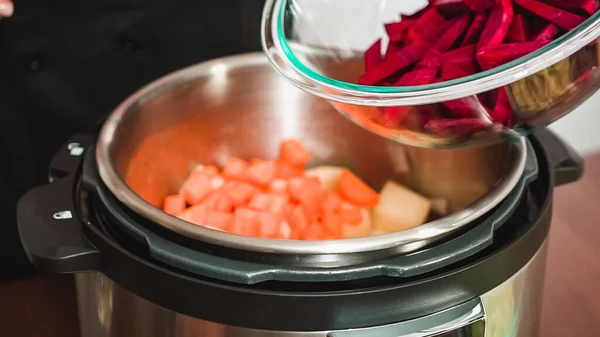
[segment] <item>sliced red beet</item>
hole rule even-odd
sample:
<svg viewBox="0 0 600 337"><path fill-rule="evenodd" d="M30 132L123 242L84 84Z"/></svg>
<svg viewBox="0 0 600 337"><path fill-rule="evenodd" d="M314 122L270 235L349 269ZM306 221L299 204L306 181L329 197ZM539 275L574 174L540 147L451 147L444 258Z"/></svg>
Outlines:
<svg viewBox="0 0 600 337"><path fill-rule="evenodd" d="M397 86L408 86L423 85L432 83L436 79L437 73L437 69L427 68L421 68L409 72L403 75L395 84Z"/></svg>
<svg viewBox="0 0 600 337"><path fill-rule="evenodd" d="M403 48L403 45L401 43L393 42L389 42L387 47L384 59L386 59L386 60L391 56L398 52L399 51Z"/></svg>
<svg viewBox="0 0 600 337"><path fill-rule="evenodd" d="M480 47L502 43L506 36L513 19L513 11L512 0L501 0L491 11L484 28L480 36L478 47Z"/></svg>
<svg viewBox="0 0 600 337"><path fill-rule="evenodd" d="M477 51L477 60L483 71L488 70L517 59L526 55L542 47L547 44L550 40L544 40L542 41L536 41L521 43L512 43L486 46L481 48Z"/></svg>
<svg viewBox="0 0 600 337"><path fill-rule="evenodd" d="M381 53L381 38L368 48L364 55L364 62L365 70L368 71L374 67L382 62L383 60Z"/></svg>
<svg viewBox="0 0 600 337"><path fill-rule="evenodd" d="M434 119L429 121L425 124L425 128L435 134L445 137L452 136L457 137L461 137L472 134L485 128L485 123L481 120L477 118L464 118L462 119Z"/></svg>
<svg viewBox="0 0 600 337"><path fill-rule="evenodd" d="M375 85L392 75L410 66L418 61L424 53L427 48L427 45L417 43L403 48L388 57L381 63L366 72L359 78L358 83L362 85Z"/></svg>
<svg viewBox="0 0 600 337"><path fill-rule="evenodd" d="M453 45L457 44L457 42L467 29L469 26L471 19L470 15L466 14L453 20L451 24L448 29L443 32L440 36L437 42L434 44L433 49L442 53L447 51L451 49Z"/></svg>
<svg viewBox="0 0 600 337"><path fill-rule="evenodd" d="M589 16L595 13L600 7L600 3L596 0L547 0L543 1L550 5L573 12L577 14L585 16Z"/></svg>
<svg viewBox="0 0 600 337"><path fill-rule="evenodd" d="M468 11L470 9L466 5L464 0L434 0L429 2L441 12L445 14L450 14L463 13Z"/></svg>
<svg viewBox="0 0 600 337"><path fill-rule="evenodd" d="M480 71L476 58L476 47L471 45L454 50L443 54L441 58L442 59L441 70L441 78L444 80L449 80L471 75Z"/></svg>
<svg viewBox="0 0 600 337"><path fill-rule="evenodd" d="M402 121L403 121L405 117L409 114L411 107L407 106L399 106L395 107L382 107L382 110L385 123L389 125L396 125Z"/></svg>
<svg viewBox="0 0 600 337"><path fill-rule="evenodd" d="M441 53L434 49L429 49L425 54L421 60L417 63L417 67L426 68L438 69L441 65L442 60L441 59Z"/></svg>
<svg viewBox="0 0 600 337"><path fill-rule="evenodd" d="M487 20L488 15L487 11L483 13L480 13L475 16L468 29L462 41L461 46L466 46L476 44L483 29Z"/></svg>
<svg viewBox="0 0 600 337"><path fill-rule="evenodd" d="M385 29L390 41L393 42L402 42L404 39L408 30L417 20L403 20L403 21L385 24Z"/></svg>
<svg viewBox="0 0 600 337"><path fill-rule="evenodd" d="M498 88L498 95L494 109L488 112L493 121L501 124L505 126L510 127L512 123L513 110L508 97L507 91L503 88Z"/></svg>
<svg viewBox="0 0 600 337"><path fill-rule="evenodd" d="M493 7L497 4L498 0L464 0L466 6L472 10L476 12L483 12Z"/></svg>
<svg viewBox="0 0 600 337"><path fill-rule="evenodd" d="M515 0L515 3L536 15L547 20L564 29L569 30L573 29L586 20L585 18L553 6L534 0Z"/></svg>
<svg viewBox="0 0 600 337"><path fill-rule="evenodd" d="M524 16L520 13L515 14L512 22L509 28L509 30L505 40L507 42L511 42L515 43L520 42L526 42L529 35L528 30L528 25L526 24Z"/></svg>
<svg viewBox="0 0 600 337"><path fill-rule="evenodd" d="M409 44L414 42L421 41L432 43L435 42L441 32L442 27L446 21L436 8L430 8L416 20L415 24L408 30L406 39Z"/></svg>
<svg viewBox="0 0 600 337"><path fill-rule="evenodd" d="M417 19L420 17L429 10L432 6L432 5L430 2L427 6L419 10L412 14L401 14L400 17L402 21L406 20Z"/></svg>
<svg viewBox="0 0 600 337"><path fill-rule="evenodd" d="M551 40L557 36L560 32L560 30L556 25L552 24L549 24L545 27L539 32L534 36L533 40Z"/></svg>
<svg viewBox="0 0 600 337"><path fill-rule="evenodd" d="M464 99L460 99L443 102L443 106L444 105L449 109L450 109L454 117L461 119L464 118L472 118L476 116L475 112L477 107L473 106L475 99L466 98Z"/></svg>

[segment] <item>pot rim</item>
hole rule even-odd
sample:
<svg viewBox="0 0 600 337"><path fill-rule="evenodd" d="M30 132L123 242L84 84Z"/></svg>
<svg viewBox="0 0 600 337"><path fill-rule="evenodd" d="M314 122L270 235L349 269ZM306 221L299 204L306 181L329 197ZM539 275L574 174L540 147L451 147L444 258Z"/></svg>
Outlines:
<svg viewBox="0 0 600 337"><path fill-rule="evenodd" d="M126 206L138 214L162 226L171 231L199 241L235 249L265 253L303 255L317 255L362 253L393 249L404 252L413 251L470 223L495 207L510 193L521 178L525 168L527 152L524 138L520 138L511 151L511 164L502 180L480 198L462 210L423 225L402 231L362 238L315 241L301 241L257 238L232 234L198 226L168 214L150 204L131 189L118 172L111 156L114 137L122 120L131 107L144 102L148 98L169 87L218 72L226 71L247 66L269 65L268 59L263 53L257 52L224 57L204 62L181 69L149 83L130 96L117 107L106 120L100 132L96 146L96 160L100 177L115 197Z"/></svg>

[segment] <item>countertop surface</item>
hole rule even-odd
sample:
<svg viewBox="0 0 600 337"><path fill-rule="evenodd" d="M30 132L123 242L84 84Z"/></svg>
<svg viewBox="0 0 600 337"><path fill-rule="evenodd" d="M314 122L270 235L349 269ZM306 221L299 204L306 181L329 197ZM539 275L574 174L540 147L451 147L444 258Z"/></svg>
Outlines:
<svg viewBox="0 0 600 337"><path fill-rule="evenodd" d="M573 184L557 188L555 193L554 216L550 236L548 263L546 274L545 293L540 335L544 337L590 337L598 334L593 331L600 331L600 266L598 259L600 251L600 153L586 157L584 178ZM27 336L46 337L78 337L77 322L72 277L68 276L53 276L51 277L39 277L0 286L0 336L7 337Z"/></svg>

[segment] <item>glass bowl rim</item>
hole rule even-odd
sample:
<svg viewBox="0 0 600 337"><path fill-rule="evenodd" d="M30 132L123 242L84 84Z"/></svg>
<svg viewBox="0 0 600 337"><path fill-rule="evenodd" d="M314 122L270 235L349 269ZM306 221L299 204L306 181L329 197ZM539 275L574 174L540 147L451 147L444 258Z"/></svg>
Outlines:
<svg viewBox="0 0 600 337"><path fill-rule="evenodd" d="M600 36L600 11L595 13L574 29L568 32L539 49L523 57L489 70L457 79L432 84L415 86L370 86L341 81L319 74L303 63L295 54L291 43L285 37L285 13L287 6L292 0L270 0L265 5L265 12L263 19L267 17L268 8L276 10L272 24L272 32L276 32L277 36L273 40L284 57L280 57L289 65L304 79L318 86L328 88L327 92L313 88L301 87L330 100L348 103L357 103L363 105L384 106L391 104L399 105L436 103L440 101L465 97L498 88L519 80L546 68L570 56ZM271 53L267 52L268 56L281 73L293 82L297 82L286 71L280 68L273 59ZM357 102L357 99L367 101Z"/></svg>

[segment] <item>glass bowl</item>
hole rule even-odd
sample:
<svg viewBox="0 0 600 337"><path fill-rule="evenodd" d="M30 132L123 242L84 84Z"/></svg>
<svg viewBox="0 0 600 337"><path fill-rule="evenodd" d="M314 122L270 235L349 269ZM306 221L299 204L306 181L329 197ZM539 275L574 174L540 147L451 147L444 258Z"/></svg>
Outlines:
<svg viewBox="0 0 600 337"><path fill-rule="evenodd" d="M378 134L404 144L421 147L442 148L473 147L514 139L527 135L538 127L547 125L573 110L595 93L600 84L599 64L600 50L597 45L600 34L600 11L596 12L580 25L530 54L492 69L461 78L426 85L410 86L371 86L356 84L364 71L363 53L380 37L384 52L388 42L383 24L399 21L400 14L409 15L428 5L426 1L390 0L268 0L264 9L262 27L263 48L273 66L294 85L308 92L326 99L340 112L358 124ZM510 102L508 117L501 121L490 113L499 97ZM459 119L454 112L458 110L462 111Z"/></svg>

